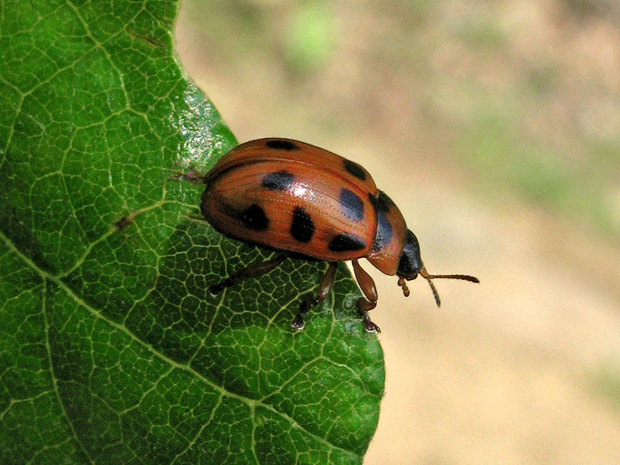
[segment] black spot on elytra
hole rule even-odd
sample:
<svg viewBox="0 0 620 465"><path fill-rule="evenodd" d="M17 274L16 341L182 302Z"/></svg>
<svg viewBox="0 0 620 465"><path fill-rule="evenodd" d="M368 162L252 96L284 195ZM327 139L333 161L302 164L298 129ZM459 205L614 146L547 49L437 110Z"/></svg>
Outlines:
<svg viewBox="0 0 620 465"><path fill-rule="evenodd" d="M264 188L275 191L284 191L288 189L294 181L295 176L291 173L284 170L280 170L282 171L268 173L262 180L261 184Z"/></svg>
<svg viewBox="0 0 620 465"><path fill-rule="evenodd" d="M288 140L280 139L276 139L274 140L270 140L266 142L266 146L273 149L289 151L300 150L300 147L292 141Z"/></svg>
<svg viewBox="0 0 620 465"><path fill-rule="evenodd" d="M269 220L266 216L264 210L258 204L254 204L242 211L239 217L240 219L247 228L256 231L263 231L268 229L269 224Z"/></svg>
<svg viewBox="0 0 620 465"><path fill-rule="evenodd" d="M339 202L343 213L348 219L358 222L364 219L364 204L361 198L353 192L343 187L340 192Z"/></svg>
<svg viewBox="0 0 620 465"><path fill-rule="evenodd" d="M382 211L387 212L392 208L396 206L395 205L391 198L381 191L378 191L378 197L377 197L375 205L376 205L378 211Z"/></svg>
<svg viewBox="0 0 620 465"><path fill-rule="evenodd" d="M393 237L393 228L387 216L389 212L395 205L393 201L382 191L378 191L377 197L369 193L369 199L375 210L377 215L377 230L374 242L373 243L373 251L378 252L379 251L390 243Z"/></svg>
<svg viewBox="0 0 620 465"><path fill-rule="evenodd" d="M348 233L341 233L332 238L328 245L328 250L335 252L342 252L362 250L362 249L366 248L366 244L364 240L358 236Z"/></svg>
<svg viewBox="0 0 620 465"><path fill-rule="evenodd" d="M355 177L363 181L367 180L366 179L366 173L364 169L359 165L355 163L348 160L344 160L343 162L345 170Z"/></svg>
<svg viewBox="0 0 620 465"><path fill-rule="evenodd" d="M373 251L377 252L386 246L391 242L393 235L393 230L392 226L387 217L385 212L381 210L377 210L377 230L375 239L373 245Z"/></svg>
<svg viewBox="0 0 620 465"><path fill-rule="evenodd" d="M293 218L290 229L290 232L294 239L300 242L305 243L309 242L312 238L315 231L315 227L311 217L302 207L296 207L293 211Z"/></svg>

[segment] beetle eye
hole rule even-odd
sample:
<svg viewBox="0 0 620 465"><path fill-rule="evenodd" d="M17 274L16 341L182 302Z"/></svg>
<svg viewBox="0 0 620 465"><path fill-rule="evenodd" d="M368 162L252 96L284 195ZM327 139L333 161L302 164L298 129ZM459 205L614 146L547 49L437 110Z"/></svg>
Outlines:
<svg viewBox="0 0 620 465"><path fill-rule="evenodd" d="M422 263L420 255L420 249L418 241L414 234L408 229L406 239L406 244L401 253L397 273L398 277L403 277L409 280L415 279L422 267Z"/></svg>

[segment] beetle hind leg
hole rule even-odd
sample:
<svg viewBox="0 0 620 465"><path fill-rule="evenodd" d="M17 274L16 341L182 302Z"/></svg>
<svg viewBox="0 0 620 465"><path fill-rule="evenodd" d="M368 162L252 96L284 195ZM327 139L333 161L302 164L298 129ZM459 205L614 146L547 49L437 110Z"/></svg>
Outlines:
<svg viewBox="0 0 620 465"><path fill-rule="evenodd" d="M283 255L280 255L272 259L262 262L252 264L238 271L222 281L210 287L209 291L212 295L216 296L226 288L236 285L246 279L259 277L271 271L281 264L287 257Z"/></svg>
<svg viewBox="0 0 620 465"><path fill-rule="evenodd" d="M315 296L310 295L306 295L297 314L292 321L292 325L295 330L302 330L305 324L304 320L305 316L312 307L321 303L329 294L332 288L335 279L337 268L337 262L330 262L329 266L324 277L319 286Z"/></svg>
<svg viewBox="0 0 620 465"><path fill-rule="evenodd" d="M368 312L376 307L378 298L378 295L374 281L370 275L359 265L358 260L353 260L352 262L355 275L357 282L365 297L360 297L357 302L358 312L362 317L365 329L368 332L381 332L380 328L374 323L373 323L368 315Z"/></svg>

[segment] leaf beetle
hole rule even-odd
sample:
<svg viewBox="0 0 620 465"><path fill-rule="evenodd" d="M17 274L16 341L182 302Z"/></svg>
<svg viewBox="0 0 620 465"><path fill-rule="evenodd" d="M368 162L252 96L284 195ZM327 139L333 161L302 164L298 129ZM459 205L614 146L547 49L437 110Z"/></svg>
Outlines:
<svg viewBox="0 0 620 465"><path fill-rule="evenodd" d="M278 252L278 256L270 260L250 265L209 288L213 295L248 278L255 278L272 270L289 257L330 262L328 269L314 296L307 295L292 323L295 329L300 330L304 327L304 317L311 307L322 302L331 291L339 261L351 261L357 282L364 296L358 299L357 306L366 330L380 332L379 327L371 321L368 312L376 307L378 295L374 281L357 260L364 258L386 275L396 275L405 296L410 295L406 282L420 275L429 282L438 307L440 300L432 278L446 278L480 282L477 278L465 275L430 275L422 262L417 238L407 227L401 212L387 195L378 189L369 173L358 164L325 150L299 141L277 138L248 141L235 147L219 160L203 179L206 187L201 199L201 211L205 219L219 232L229 237Z"/></svg>

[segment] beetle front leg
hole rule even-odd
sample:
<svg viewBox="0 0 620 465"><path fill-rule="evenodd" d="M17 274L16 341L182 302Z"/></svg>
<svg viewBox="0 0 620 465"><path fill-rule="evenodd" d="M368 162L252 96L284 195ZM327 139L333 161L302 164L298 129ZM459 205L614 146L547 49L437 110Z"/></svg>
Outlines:
<svg viewBox="0 0 620 465"><path fill-rule="evenodd" d="M370 275L364 270L358 262L358 260L353 260L352 262L355 276L359 286L366 298L360 297L357 302L358 312L362 316L365 329L369 332L381 332L380 328L369 319L368 312L376 307L378 298L378 295L374 281Z"/></svg>
<svg viewBox="0 0 620 465"><path fill-rule="evenodd" d="M295 330L302 330L305 324L304 319L310 308L324 301L331 291L335 279L337 268L337 262L330 262L329 266L325 275L318 288L316 296L306 295L301 305L298 313L293 320L292 325Z"/></svg>
<svg viewBox="0 0 620 465"><path fill-rule="evenodd" d="M272 259L262 262L252 264L245 268L238 271L219 283L211 286L208 291L213 295L218 295L223 290L239 283L246 279L259 277L267 273L275 268L283 262L287 257L283 255L280 255Z"/></svg>

